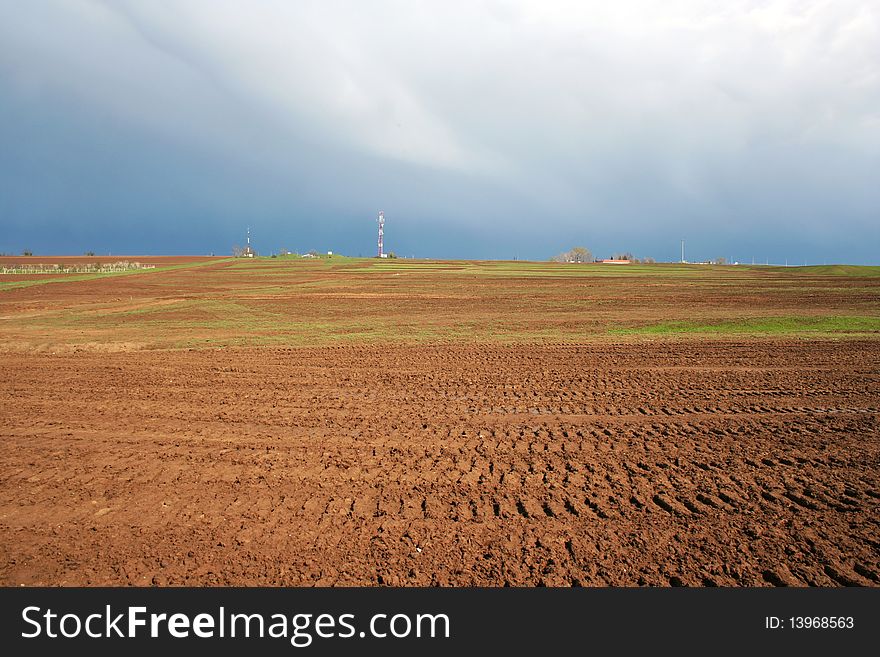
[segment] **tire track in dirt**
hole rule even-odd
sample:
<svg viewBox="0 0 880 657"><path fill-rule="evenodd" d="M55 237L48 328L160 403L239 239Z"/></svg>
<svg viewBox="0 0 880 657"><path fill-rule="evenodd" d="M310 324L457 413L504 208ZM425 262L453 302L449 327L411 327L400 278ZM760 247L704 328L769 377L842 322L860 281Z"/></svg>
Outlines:
<svg viewBox="0 0 880 657"><path fill-rule="evenodd" d="M813 343L387 347L344 346L317 348L8 356L0 376L0 432L8 448L0 457L0 582L7 584L132 584L682 585L877 585L880 581L878 401L879 344L869 342Z"/></svg>

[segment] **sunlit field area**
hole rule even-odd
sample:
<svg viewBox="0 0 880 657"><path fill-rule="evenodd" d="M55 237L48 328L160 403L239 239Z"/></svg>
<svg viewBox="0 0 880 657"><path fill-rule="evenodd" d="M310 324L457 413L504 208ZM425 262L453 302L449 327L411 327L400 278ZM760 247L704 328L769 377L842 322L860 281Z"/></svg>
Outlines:
<svg viewBox="0 0 880 657"><path fill-rule="evenodd" d="M54 273L52 258L13 258L5 265L44 264L46 273L0 274L0 437L0 583L7 585L659 585L732 586L880 584L878 434L880 370L880 267L767 267L660 264L619 266L532 262L395 260L286 256L271 258L141 258L150 268Z"/></svg>

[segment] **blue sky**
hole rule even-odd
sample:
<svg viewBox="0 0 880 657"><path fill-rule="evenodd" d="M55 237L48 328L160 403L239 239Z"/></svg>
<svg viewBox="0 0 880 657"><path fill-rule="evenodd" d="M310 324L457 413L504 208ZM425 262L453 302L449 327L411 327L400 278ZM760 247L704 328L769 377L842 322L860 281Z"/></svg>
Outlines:
<svg viewBox="0 0 880 657"><path fill-rule="evenodd" d="M682 238L690 260L725 257L740 261L880 263L880 15L877 2L392 2L96 1L0 0L0 252L152 254L228 254L250 226L258 252L319 249L361 256L375 253L375 213L386 213L386 249L418 257L543 259L579 244L602 256L624 250L662 260L677 259Z"/></svg>

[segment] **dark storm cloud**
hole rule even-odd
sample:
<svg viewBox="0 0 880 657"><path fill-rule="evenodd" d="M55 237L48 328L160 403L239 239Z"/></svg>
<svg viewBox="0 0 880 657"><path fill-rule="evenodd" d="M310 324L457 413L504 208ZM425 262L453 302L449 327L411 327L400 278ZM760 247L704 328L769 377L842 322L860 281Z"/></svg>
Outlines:
<svg viewBox="0 0 880 657"><path fill-rule="evenodd" d="M661 258L676 258L679 238L687 238L690 256L765 260L877 262L880 222L880 13L871 2L774 3L392 2L0 2L0 184L1 250L227 252L249 223L262 250L318 248L372 254L375 211L386 210L389 247L408 255L542 258L581 242L599 254L624 249Z"/></svg>

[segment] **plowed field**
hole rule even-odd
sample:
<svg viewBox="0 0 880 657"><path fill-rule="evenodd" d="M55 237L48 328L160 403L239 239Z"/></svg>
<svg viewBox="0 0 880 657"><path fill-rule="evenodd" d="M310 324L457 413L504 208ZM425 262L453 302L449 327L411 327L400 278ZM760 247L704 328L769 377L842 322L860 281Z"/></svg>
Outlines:
<svg viewBox="0 0 880 657"><path fill-rule="evenodd" d="M228 263L0 290L0 585L641 585L880 585L880 341L876 337L877 280L740 272L734 285L727 270L663 278L663 271L589 276L554 267L514 279L470 270L439 271L387 270L409 278L405 285L366 265L279 264L256 261L248 268ZM619 298L612 310L599 301Z"/></svg>

